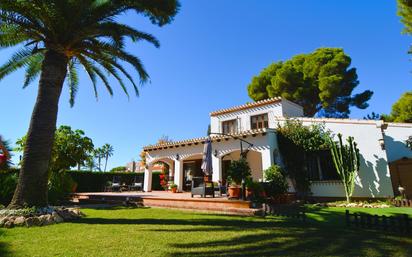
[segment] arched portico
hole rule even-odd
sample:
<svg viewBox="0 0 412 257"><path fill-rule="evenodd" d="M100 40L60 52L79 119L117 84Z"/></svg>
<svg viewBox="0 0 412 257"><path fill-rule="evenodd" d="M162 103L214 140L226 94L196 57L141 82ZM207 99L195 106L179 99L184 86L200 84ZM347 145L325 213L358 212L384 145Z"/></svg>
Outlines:
<svg viewBox="0 0 412 257"><path fill-rule="evenodd" d="M251 175L254 180L258 181L263 179L263 169L262 154L260 151L250 150L247 153L246 158L247 156L247 161L251 170ZM240 159L240 154L241 154L240 150L232 150L234 151L227 152L220 158L221 160L221 175L222 181L226 181L226 174L227 170L229 167L231 162Z"/></svg>
<svg viewBox="0 0 412 257"><path fill-rule="evenodd" d="M165 157L163 158L158 158L152 159L147 163L145 169L144 184L143 191L148 192L152 191L152 184L153 168L154 168L156 164L163 163L168 166L168 174L167 174L170 180L172 180L174 176L175 172L175 162L174 160L170 158Z"/></svg>

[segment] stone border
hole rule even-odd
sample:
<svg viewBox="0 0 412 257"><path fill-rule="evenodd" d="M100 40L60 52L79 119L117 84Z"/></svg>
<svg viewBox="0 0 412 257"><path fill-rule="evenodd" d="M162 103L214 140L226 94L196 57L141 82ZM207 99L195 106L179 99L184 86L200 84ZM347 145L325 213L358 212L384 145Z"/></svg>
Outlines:
<svg viewBox="0 0 412 257"><path fill-rule="evenodd" d="M62 207L58 208L46 208L38 209L34 212L26 212L19 210L0 210L0 227L8 228L19 227L45 226L64 222L65 221L75 220L85 216L80 210L79 208L71 208Z"/></svg>

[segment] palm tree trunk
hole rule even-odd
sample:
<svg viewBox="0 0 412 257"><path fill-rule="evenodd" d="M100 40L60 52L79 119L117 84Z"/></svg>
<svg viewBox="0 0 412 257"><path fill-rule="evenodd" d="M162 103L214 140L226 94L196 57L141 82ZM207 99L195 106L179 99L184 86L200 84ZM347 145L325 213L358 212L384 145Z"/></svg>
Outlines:
<svg viewBox="0 0 412 257"><path fill-rule="evenodd" d="M108 153L105 158L105 164L104 171L106 172L107 165L108 159Z"/></svg>
<svg viewBox="0 0 412 257"><path fill-rule="evenodd" d="M41 207L47 206L48 202L47 194L48 174L49 163L54 139L58 109L58 104L67 70L67 66L68 60L66 56L54 51L50 50L45 53L45 58L42 65L42 70L38 90L37 98L32 115L28 132L18 183L12 201L7 208L21 208L26 206L30 207L34 206Z"/></svg>

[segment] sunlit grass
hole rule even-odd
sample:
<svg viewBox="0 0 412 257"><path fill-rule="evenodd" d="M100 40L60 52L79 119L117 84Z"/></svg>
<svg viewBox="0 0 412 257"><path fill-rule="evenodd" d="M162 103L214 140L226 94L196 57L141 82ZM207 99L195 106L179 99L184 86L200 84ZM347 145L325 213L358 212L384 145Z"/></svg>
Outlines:
<svg viewBox="0 0 412 257"><path fill-rule="evenodd" d="M73 223L66 223L45 227L4 229L0 231L0 251L2 256L194 256L340 256L412 256L412 239L408 237L373 231L358 231L345 228L342 208L311 208L308 214L309 220L305 223L284 218L276 218L242 217L206 214L164 209L137 208L139 209L118 208L114 209L85 209L87 217ZM362 209L374 213L411 212L405 208L389 209Z"/></svg>

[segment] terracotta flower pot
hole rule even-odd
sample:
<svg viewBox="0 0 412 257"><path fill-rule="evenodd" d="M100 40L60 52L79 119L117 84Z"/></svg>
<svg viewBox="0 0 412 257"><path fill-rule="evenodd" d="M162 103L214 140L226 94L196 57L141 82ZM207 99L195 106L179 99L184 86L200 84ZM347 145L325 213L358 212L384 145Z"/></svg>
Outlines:
<svg viewBox="0 0 412 257"><path fill-rule="evenodd" d="M248 198L252 197L253 193L253 190L248 188L246 188L245 194L246 198Z"/></svg>
<svg viewBox="0 0 412 257"><path fill-rule="evenodd" d="M177 189L178 188L175 187L171 188L172 193L177 193Z"/></svg>
<svg viewBox="0 0 412 257"><path fill-rule="evenodd" d="M241 188L237 187L231 187L233 186L229 187L229 197L232 198L240 198L240 194Z"/></svg>

